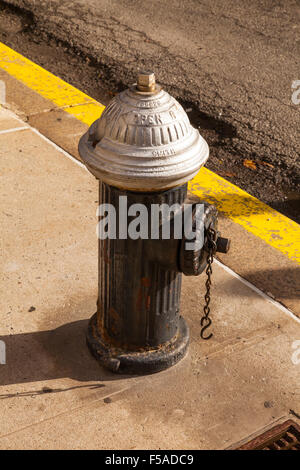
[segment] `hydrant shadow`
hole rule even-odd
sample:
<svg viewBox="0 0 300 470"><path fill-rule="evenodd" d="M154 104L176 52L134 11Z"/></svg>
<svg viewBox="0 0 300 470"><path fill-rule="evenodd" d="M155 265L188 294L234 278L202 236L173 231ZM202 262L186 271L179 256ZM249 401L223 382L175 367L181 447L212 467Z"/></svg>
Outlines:
<svg viewBox="0 0 300 470"><path fill-rule="evenodd" d="M126 378L135 377L128 375L124 376L115 374L101 367L98 363L91 355L87 347L85 336L87 330L88 320L80 320L65 324L55 329L29 333L8 335L0 337L6 346L6 364L0 366L0 386L12 384L23 383L64 378L70 378L82 382L93 381L97 381L99 384L85 385L88 387L99 385L100 382L118 380ZM41 393L47 393L47 390L41 390Z"/></svg>

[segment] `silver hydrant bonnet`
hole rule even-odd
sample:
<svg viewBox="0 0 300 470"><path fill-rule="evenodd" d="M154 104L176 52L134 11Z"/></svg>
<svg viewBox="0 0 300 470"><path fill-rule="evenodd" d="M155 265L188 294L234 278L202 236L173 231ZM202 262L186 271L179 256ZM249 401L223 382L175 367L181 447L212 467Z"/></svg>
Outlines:
<svg viewBox="0 0 300 470"><path fill-rule="evenodd" d="M187 115L180 104L166 92L157 85L152 83L152 91L140 91L138 85L130 88L117 95L106 108L100 118L93 123L89 130L81 139L79 145L79 153L86 166L96 178L116 187L133 191L156 191L168 189L185 183L192 179L207 160L209 155L208 145L196 129L191 126ZM144 78L146 74L140 74L139 79ZM141 86L145 90L147 86Z"/></svg>

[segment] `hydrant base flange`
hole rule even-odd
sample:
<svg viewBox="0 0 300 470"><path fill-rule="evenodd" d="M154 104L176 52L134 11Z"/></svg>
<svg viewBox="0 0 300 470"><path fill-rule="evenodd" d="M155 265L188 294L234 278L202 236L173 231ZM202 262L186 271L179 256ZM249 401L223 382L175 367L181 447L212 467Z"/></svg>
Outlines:
<svg viewBox="0 0 300 470"><path fill-rule="evenodd" d="M113 372L124 374L142 375L154 373L168 368L180 361L185 356L189 342L189 329L183 317L179 316L178 331L175 337L170 341L155 348L139 349L135 351L127 350L119 348L107 343L97 327L97 316L95 313L92 317L89 323L87 335L87 344L92 354L98 361L101 365L109 369Z"/></svg>

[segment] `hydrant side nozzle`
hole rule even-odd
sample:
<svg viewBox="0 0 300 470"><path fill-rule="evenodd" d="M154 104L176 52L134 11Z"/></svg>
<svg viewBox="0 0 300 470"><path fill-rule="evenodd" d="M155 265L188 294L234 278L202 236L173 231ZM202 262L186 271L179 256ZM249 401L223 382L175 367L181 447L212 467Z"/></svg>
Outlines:
<svg viewBox="0 0 300 470"><path fill-rule="evenodd" d="M197 276L203 272L207 265L207 251L205 243L206 243L207 231L209 227L217 229L217 210L214 206L202 201L197 197L193 196L188 198L186 202L192 203L195 209L193 212L193 217L192 222L194 235L196 230L201 230L196 237L200 241L202 238L202 246L195 245L194 249L189 246L189 238L184 236L181 242L179 257L179 267L181 272L188 276ZM202 213L197 211L197 205L199 204L204 205L204 210ZM201 233L204 228L204 236L201 236Z"/></svg>

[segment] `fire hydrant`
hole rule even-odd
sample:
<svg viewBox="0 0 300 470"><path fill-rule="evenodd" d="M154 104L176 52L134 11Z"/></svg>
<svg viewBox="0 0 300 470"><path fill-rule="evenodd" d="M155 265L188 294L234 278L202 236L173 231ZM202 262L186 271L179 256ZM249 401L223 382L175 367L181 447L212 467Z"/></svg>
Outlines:
<svg viewBox="0 0 300 470"><path fill-rule="evenodd" d="M168 368L183 358L187 350L189 339L188 326L179 311L182 273L189 275L199 275L207 265L207 244L208 230L214 230L216 251L227 252L229 244L227 239L221 238L217 230L217 212L214 206L187 199L187 182L194 177L207 160L209 153L208 145L196 129L191 126L187 115L180 104L157 84L153 73L144 72L138 75L137 84L115 96L101 116L80 139L79 153L88 170L99 180L99 262L99 273L97 311L90 320L87 335L87 343L90 350L100 363L114 372L137 374L153 373ZM188 231L183 226L189 215L191 220Z"/></svg>

